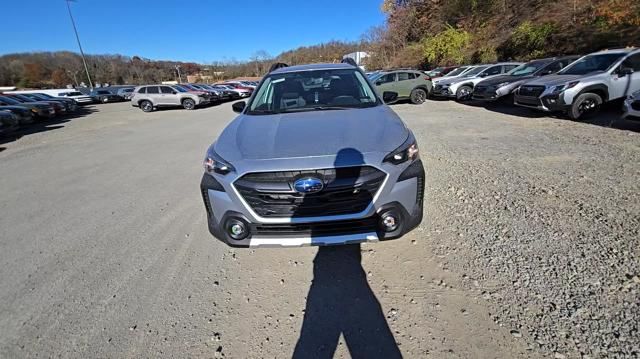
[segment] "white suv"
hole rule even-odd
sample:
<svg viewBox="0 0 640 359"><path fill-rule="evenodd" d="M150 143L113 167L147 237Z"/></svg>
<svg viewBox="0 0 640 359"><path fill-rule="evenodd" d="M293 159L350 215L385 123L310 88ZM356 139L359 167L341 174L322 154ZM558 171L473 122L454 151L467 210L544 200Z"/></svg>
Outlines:
<svg viewBox="0 0 640 359"><path fill-rule="evenodd" d="M145 112L150 112L159 107L177 107L181 106L185 109L190 110L194 109L198 106L210 103L210 97L205 91L189 91L177 85L146 85L135 88L131 101L132 106L138 107Z"/></svg>
<svg viewBox="0 0 640 359"><path fill-rule="evenodd" d="M584 56L571 64L555 75L550 75L529 81L523 84L516 90L514 104L537 109L549 112L565 112L572 120L578 120L597 112L603 103L624 98L640 89L640 49L632 48L601 51Z"/></svg>

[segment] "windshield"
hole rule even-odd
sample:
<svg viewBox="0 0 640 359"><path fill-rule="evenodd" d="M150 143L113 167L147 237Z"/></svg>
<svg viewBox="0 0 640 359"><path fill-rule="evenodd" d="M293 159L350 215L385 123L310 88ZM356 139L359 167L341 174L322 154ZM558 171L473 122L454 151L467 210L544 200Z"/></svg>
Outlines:
<svg viewBox="0 0 640 359"><path fill-rule="evenodd" d="M1 96L0 97L0 101L4 102L8 104L17 105L21 103L21 102L16 100L12 98Z"/></svg>
<svg viewBox="0 0 640 359"><path fill-rule="evenodd" d="M463 77L471 77L476 75L488 68L488 66L479 66L477 67L472 69L463 75Z"/></svg>
<svg viewBox="0 0 640 359"><path fill-rule="evenodd" d="M359 71L352 69L333 69L284 73L271 75L266 78L258 89L255 97L250 104L248 114L266 114L312 110L319 110L332 109L373 107L380 104L374 91Z"/></svg>
<svg viewBox="0 0 640 359"><path fill-rule="evenodd" d="M176 85L173 86L173 87L176 91L181 92L188 92L188 90L180 86Z"/></svg>
<svg viewBox="0 0 640 359"><path fill-rule="evenodd" d="M49 99L53 98L53 96L43 93L38 93L35 95L42 97L40 98L45 98Z"/></svg>
<svg viewBox="0 0 640 359"><path fill-rule="evenodd" d="M616 63L621 58L626 54L622 53L610 53L608 54L599 54L586 56L578 60L558 73L564 75L582 75L598 71L606 71Z"/></svg>
<svg viewBox="0 0 640 359"><path fill-rule="evenodd" d="M545 66L548 63L544 62L538 62L540 61L536 62L530 62L519 66L514 69L508 73L507 74L507 75L518 76L525 76L530 75L534 73Z"/></svg>
<svg viewBox="0 0 640 359"><path fill-rule="evenodd" d="M445 76L447 76L452 77L450 76L455 76L459 75L468 69L468 67L460 67L450 72Z"/></svg>
<svg viewBox="0 0 640 359"><path fill-rule="evenodd" d="M30 98L32 99L43 100L47 100L49 99L39 94L25 94L25 96Z"/></svg>
<svg viewBox="0 0 640 359"><path fill-rule="evenodd" d="M382 76L388 74L385 72L378 72L380 73L376 73L372 74L368 77L371 82L374 82Z"/></svg>

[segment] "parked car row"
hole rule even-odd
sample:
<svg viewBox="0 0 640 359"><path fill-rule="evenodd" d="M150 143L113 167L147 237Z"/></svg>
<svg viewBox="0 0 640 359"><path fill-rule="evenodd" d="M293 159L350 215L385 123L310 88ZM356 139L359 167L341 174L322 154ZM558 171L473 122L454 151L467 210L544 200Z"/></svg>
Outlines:
<svg viewBox="0 0 640 359"><path fill-rule="evenodd" d="M431 79L432 91L428 94L434 98L448 98L464 101L474 100L486 102L497 101L546 112L563 113L572 119L578 120L596 113L604 103L615 101L624 101L624 117L635 118L640 116L640 48L623 48L601 51L583 56L567 56L532 60L526 63L506 63L471 65L460 66L439 77ZM444 70L434 69L434 75L443 74ZM390 85L375 83L381 89Z"/></svg>
<svg viewBox="0 0 640 359"><path fill-rule="evenodd" d="M55 97L45 93L31 92L26 93L4 93L0 94L0 133L5 134L21 126L27 125L37 121L41 121L63 116L72 115L79 111L79 106L77 101L73 99L64 97Z"/></svg>
<svg viewBox="0 0 640 359"><path fill-rule="evenodd" d="M185 109L190 110L207 105L249 97L257 85L249 82L234 81L216 84L187 83L183 84L169 85L163 84L138 86L132 91L131 100L132 106L138 107L145 112L149 112L162 107L181 107Z"/></svg>

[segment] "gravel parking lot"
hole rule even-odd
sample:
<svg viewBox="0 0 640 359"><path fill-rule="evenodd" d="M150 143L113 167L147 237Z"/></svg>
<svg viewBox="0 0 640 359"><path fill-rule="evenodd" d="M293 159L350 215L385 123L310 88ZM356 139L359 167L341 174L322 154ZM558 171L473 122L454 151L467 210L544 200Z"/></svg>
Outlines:
<svg viewBox="0 0 640 359"><path fill-rule="evenodd" d="M417 230L397 241L346 247L279 249L232 249L214 240L207 231L205 213L198 187L204 150L234 116L230 103L193 111L171 110L143 113L126 102L94 106L91 115L36 128L13 141L0 142L0 229L0 357L221 357L236 358L289 357L296 350L306 356L321 356L337 346L335 357L393 357L400 353L406 358L640 357L640 239L640 127L637 123L612 121L614 114L605 114L591 123L578 123L512 108L468 106L449 101L429 101L419 106L404 104L392 106L417 136L427 174L426 218ZM390 334L366 330L382 320L389 324Z"/></svg>

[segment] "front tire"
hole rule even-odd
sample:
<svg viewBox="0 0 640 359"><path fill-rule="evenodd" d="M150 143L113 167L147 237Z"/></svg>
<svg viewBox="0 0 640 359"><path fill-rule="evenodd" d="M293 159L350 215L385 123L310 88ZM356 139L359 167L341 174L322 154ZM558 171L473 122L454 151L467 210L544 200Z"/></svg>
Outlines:
<svg viewBox="0 0 640 359"><path fill-rule="evenodd" d="M473 91L473 89L469 86L464 85L466 86L461 86L456 92L456 100L461 101L465 101L470 99L472 95Z"/></svg>
<svg viewBox="0 0 640 359"><path fill-rule="evenodd" d="M152 102L144 100L146 101L141 101L139 105L140 109L144 112L151 112L153 111L153 107Z"/></svg>
<svg viewBox="0 0 640 359"><path fill-rule="evenodd" d="M103 97L101 100L102 103L107 103L108 102L108 98L107 97Z"/></svg>
<svg viewBox="0 0 640 359"><path fill-rule="evenodd" d="M572 120L579 121L593 115L598 112L600 107L602 104L602 98L598 95L594 93L583 93L576 98L571 106L570 110L568 111L568 115Z"/></svg>
<svg viewBox="0 0 640 359"><path fill-rule="evenodd" d="M194 100L192 99L184 99L182 102L182 104L183 108L187 110L194 110L196 105Z"/></svg>
<svg viewBox="0 0 640 359"><path fill-rule="evenodd" d="M410 95L410 99L413 104L420 104L424 103L427 97L427 93L424 89L418 88L417 88L413 90L412 91Z"/></svg>

